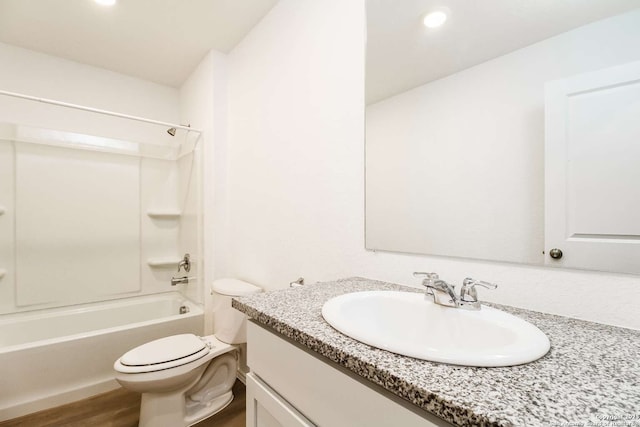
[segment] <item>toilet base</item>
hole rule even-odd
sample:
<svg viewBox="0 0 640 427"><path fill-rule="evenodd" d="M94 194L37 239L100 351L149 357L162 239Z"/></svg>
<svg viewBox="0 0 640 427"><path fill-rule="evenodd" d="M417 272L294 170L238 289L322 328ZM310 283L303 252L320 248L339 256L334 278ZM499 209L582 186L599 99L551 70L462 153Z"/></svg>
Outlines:
<svg viewBox="0 0 640 427"><path fill-rule="evenodd" d="M190 426L211 416L219 412L228 406L234 398L233 393L230 391L213 399L205 404L193 402L185 406L184 395L166 394L142 393L142 397L139 427Z"/></svg>
<svg viewBox="0 0 640 427"><path fill-rule="evenodd" d="M192 414L184 421L188 422L187 426L190 426L211 416L212 416L226 408L232 401L234 397L233 393L230 391L220 396L219 396L206 404L196 403L191 407L188 403L187 408L188 413Z"/></svg>

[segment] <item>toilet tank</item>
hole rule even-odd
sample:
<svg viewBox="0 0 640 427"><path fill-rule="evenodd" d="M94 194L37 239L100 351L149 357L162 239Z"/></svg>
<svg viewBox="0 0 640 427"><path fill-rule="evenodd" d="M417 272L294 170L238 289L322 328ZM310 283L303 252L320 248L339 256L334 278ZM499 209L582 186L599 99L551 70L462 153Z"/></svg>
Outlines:
<svg viewBox="0 0 640 427"><path fill-rule="evenodd" d="M246 342L246 315L232 308L232 298L262 292L262 288L241 280L228 278L214 280L212 285L214 333L216 337L221 341L230 344L241 344Z"/></svg>

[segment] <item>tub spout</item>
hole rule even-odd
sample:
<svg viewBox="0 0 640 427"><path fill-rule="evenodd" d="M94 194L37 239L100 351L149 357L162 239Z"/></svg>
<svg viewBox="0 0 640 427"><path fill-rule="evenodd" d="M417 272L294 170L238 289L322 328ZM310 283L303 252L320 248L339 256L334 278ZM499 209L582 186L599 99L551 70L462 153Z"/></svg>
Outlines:
<svg viewBox="0 0 640 427"><path fill-rule="evenodd" d="M171 286L175 286L179 284L188 284L190 279L191 280L195 279L195 277L190 277L184 276L182 277L172 277L171 280Z"/></svg>

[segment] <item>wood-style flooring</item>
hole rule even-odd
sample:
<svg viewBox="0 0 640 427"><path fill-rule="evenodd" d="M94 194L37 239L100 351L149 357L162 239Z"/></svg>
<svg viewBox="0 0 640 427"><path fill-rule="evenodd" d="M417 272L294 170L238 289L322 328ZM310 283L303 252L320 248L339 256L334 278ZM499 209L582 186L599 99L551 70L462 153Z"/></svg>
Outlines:
<svg viewBox="0 0 640 427"><path fill-rule="evenodd" d="M137 427L140 407L140 394L120 388L116 390L65 405L6 421L0 423L0 427L102 427ZM245 405L246 401L245 386L237 380L233 388L234 399L229 406L217 414L194 425L194 427L245 427Z"/></svg>

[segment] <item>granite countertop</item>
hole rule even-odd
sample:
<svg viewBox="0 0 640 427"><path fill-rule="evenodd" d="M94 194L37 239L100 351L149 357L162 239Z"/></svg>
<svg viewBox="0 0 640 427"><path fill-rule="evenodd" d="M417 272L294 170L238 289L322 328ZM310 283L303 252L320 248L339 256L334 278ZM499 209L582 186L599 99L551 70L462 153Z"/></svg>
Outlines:
<svg viewBox="0 0 640 427"><path fill-rule="evenodd" d="M464 367L424 361L387 352L356 341L338 332L322 319L321 310L324 303L331 298L346 293L371 290L421 291L414 288L362 278L340 280L275 291L234 299L233 306L258 322L291 339L419 407L451 423L462 426L640 426L640 331L616 327L494 304L490 305L525 319L543 331L550 339L551 349L543 358L525 365L495 368Z"/></svg>

